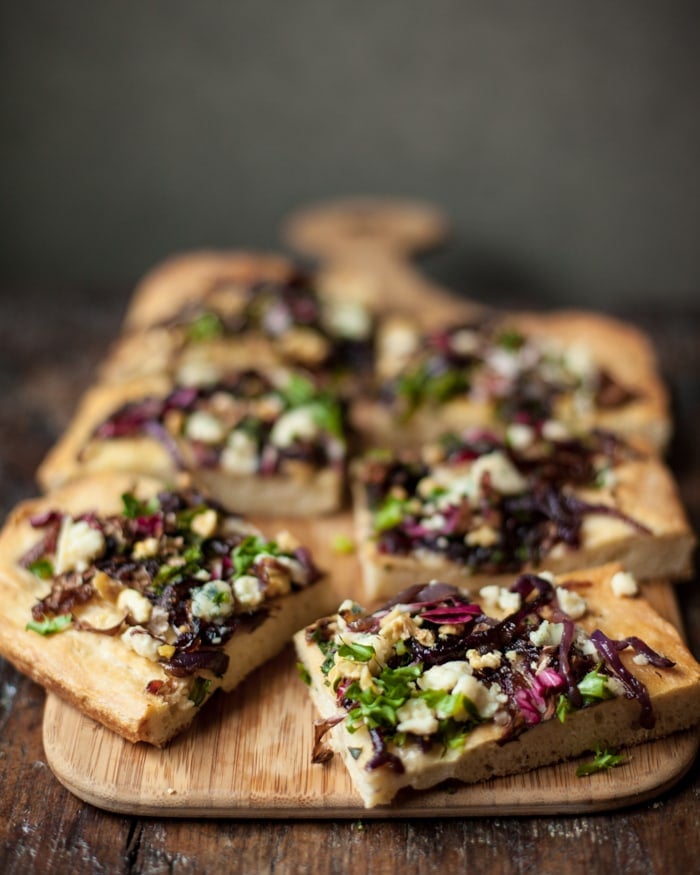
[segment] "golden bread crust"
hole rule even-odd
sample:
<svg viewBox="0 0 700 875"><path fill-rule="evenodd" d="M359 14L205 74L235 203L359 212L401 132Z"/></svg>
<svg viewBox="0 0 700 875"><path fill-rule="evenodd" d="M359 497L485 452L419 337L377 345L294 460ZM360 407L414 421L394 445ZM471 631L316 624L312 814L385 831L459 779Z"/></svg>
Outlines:
<svg viewBox="0 0 700 875"><path fill-rule="evenodd" d="M568 714L564 723L554 717L527 729L513 740L504 739L505 730L491 721L479 724L468 736L463 748L438 750L436 745L424 752L417 746L400 755L404 769L402 773L388 768L364 769L373 748L364 726L351 735L342 721L332 728L325 739L342 758L366 807L388 804L402 788L426 789L450 778L473 784L500 775L514 774L575 757L596 749L636 744L692 726L700 720L700 667L682 642L676 629L660 617L643 598L619 598L612 592L611 579L622 567L613 564L562 576L557 582L568 582L585 595L589 612L578 623L589 633L598 628L614 640L636 635L652 648L675 662L674 668L662 669L633 663L634 653L628 650L619 653L621 661L648 689L655 719L654 728L644 729L639 724L639 703L621 696ZM296 650L311 678L310 693L323 719L346 713L340 709L321 669L323 655L302 629L295 637Z"/></svg>

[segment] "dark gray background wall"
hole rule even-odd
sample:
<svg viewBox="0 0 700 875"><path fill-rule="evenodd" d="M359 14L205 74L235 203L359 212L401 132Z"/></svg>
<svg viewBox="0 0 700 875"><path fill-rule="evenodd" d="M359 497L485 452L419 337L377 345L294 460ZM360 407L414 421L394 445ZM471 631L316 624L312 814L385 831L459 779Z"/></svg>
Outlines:
<svg viewBox="0 0 700 875"><path fill-rule="evenodd" d="M108 287L131 283L154 262L174 250L202 246L275 246L280 219L294 206L317 199L360 192L427 198L447 210L455 226L451 247L426 265L441 279L480 294L524 286L542 301L607 306L634 301L689 301L700 290L700 101L700 7L697 3L630 0L472 2L399 0L280 0L276 2L29 0L1 6L0 175L2 210L0 278L22 282L89 282Z"/></svg>

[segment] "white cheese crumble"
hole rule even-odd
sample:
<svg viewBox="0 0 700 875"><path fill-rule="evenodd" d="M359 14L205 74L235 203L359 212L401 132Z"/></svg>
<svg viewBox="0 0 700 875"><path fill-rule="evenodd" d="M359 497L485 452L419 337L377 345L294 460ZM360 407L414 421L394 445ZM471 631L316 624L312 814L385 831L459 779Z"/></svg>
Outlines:
<svg viewBox="0 0 700 875"><path fill-rule="evenodd" d="M278 447L283 448L289 447L297 440L312 440L319 434L319 428L313 416L313 409L308 406L302 406L286 413L277 420L270 433L270 442Z"/></svg>
<svg viewBox="0 0 700 875"><path fill-rule="evenodd" d="M204 411L195 411L188 417L185 431L186 435L189 439L204 442L202 443L215 444L220 443L225 438L225 429L223 423L213 415Z"/></svg>
<svg viewBox="0 0 700 875"><path fill-rule="evenodd" d="M324 320L331 331L342 337L354 340L362 340L370 336L372 325L372 320L369 310L358 300L346 297L325 299L323 307L323 314Z"/></svg>
<svg viewBox="0 0 700 875"><path fill-rule="evenodd" d="M258 448L256 442L252 436L241 430L234 430L230 434L220 457L220 464L223 469L231 473L239 475L254 474L258 469Z"/></svg>
<svg viewBox="0 0 700 875"><path fill-rule="evenodd" d="M508 445L517 451L521 451L526 449L531 446L535 439L535 430L529 425L519 423L515 423L508 426L506 438Z"/></svg>
<svg viewBox="0 0 700 875"><path fill-rule="evenodd" d="M635 597L639 592L639 587L635 577L630 572L619 571L614 574L610 581L613 592L617 597Z"/></svg>
<svg viewBox="0 0 700 875"><path fill-rule="evenodd" d="M515 592L511 592L505 587L501 587L496 584L492 584L481 588L479 594L483 601L489 604L497 607L501 610L507 612L513 612L519 609L522 603L522 599L519 593Z"/></svg>
<svg viewBox="0 0 700 875"><path fill-rule="evenodd" d="M54 568L57 575L72 570L81 572L86 570L90 561L102 554L105 548L105 540L101 531L90 526L88 522L84 520L73 521L71 517L67 516L62 520L61 527L57 543Z"/></svg>
<svg viewBox="0 0 700 875"><path fill-rule="evenodd" d="M544 619L538 628L529 633L529 637L531 642L537 647L558 646L561 641L564 629L564 623L552 623L548 620Z"/></svg>
<svg viewBox="0 0 700 875"><path fill-rule="evenodd" d="M159 658L159 654L158 650L161 644L158 640L154 638L141 626L131 626L121 635L121 639L127 647L139 655L144 657L152 661L157 662Z"/></svg>
<svg viewBox="0 0 700 875"><path fill-rule="evenodd" d="M264 597L261 591L258 578L253 575L242 575L233 582L233 590L236 600L245 607L255 607L263 602Z"/></svg>
<svg viewBox="0 0 700 875"><path fill-rule="evenodd" d="M556 587L556 595L561 609L573 619L576 620L581 618L587 613L587 603L583 597L573 590L569 590L562 586Z"/></svg>
<svg viewBox="0 0 700 875"><path fill-rule="evenodd" d="M542 427L542 435L546 440L553 441L564 441L571 437L571 433L565 424L557 420L547 420Z"/></svg>
<svg viewBox="0 0 700 875"><path fill-rule="evenodd" d="M413 698L406 701L396 712L399 722L396 730L403 732L410 732L421 736L434 734L438 729L438 720L425 700L418 698Z"/></svg>
<svg viewBox="0 0 700 875"><path fill-rule="evenodd" d="M144 596L136 590L132 588L128 588L119 593L117 600L117 608L122 611L129 614L137 624L146 624L150 620L153 607L150 601Z"/></svg>
<svg viewBox="0 0 700 875"><path fill-rule="evenodd" d="M467 662L461 661L451 661L440 665L434 666L427 670L423 674L417 681L418 686L424 690L442 690L451 692L459 681L461 679L466 676L471 676L472 672L471 666Z"/></svg>
<svg viewBox="0 0 700 875"><path fill-rule="evenodd" d="M205 539L213 536L216 531L218 520L218 513L212 508L208 508L200 513L196 514L192 520L191 525L191 530L200 537Z"/></svg>
<svg viewBox="0 0 700 875"><path fill-rule="evenodd" d="M527 487L527 482L520 474L504 453L500 451L495 451L476 458L471 469L471 476L477 495L484 475L489 473L491 484L496 491L503 495L513 495L524 491Z"/></svg>
<svg viewBox="0 0 700 875"><path fill-rule="evenodd" d="M234 608L233 598L230 585L226 582L221 580L213 580L200 587L193 589L191 595L191 611L193 616L201 618L206 622L215 622L230 616Z"/></svg>

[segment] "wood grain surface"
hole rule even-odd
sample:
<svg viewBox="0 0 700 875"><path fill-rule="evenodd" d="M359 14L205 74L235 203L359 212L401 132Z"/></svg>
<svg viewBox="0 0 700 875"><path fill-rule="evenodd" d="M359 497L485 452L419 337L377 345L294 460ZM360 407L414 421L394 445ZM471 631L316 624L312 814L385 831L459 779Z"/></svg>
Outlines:
<svg viewBox="0 0 700 875"><path fill-rule="evenodd" d="M610 812L442 818L340 819L148 817L133 813L113 814L81 801L54 778L42 748L44 692L0 659L0 870L7 875L34 873L164 873L351 873L355 874L468 872L472 875L562 875L606 875L623 872L638 875L686 875L697 870L700 847L697 810L700 799L700 762L697 758L686 775L659 797ZM125 310L129 290L96 288L88 283L69 288L4 284L0 291L0 513L5 514L17 501L37 493L33 477L40 459L66 425L81 391L89 384ZM669 458L695 530L700 529L700 454L697 448L700 418L700 307L679 312L640 303L635 308L612 312L650 332L674 397L677 428ZM700 658L700 588L698 578L676 589L689 647ZM531 293L522 300L508 299L509 306L536 307L545 304Z"/></svg>

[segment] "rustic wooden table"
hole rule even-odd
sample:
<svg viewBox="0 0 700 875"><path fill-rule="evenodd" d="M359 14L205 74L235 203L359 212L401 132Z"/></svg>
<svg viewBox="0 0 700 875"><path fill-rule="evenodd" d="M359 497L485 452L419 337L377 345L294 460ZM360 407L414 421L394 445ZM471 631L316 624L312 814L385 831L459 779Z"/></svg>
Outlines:
<svg viewBox="0 0 700 875"><path fill-rule="evenodd" d="M44 692L0 660L0 868L6 875L32 872L101 873L141 872L344 873L424 872L519 873L690 873L698 870L700 762L675 787L656 800L628 810L597 815L429 820L377 820L336 822L167 820L111 815L81 802L57 783L45 761L41 739ZM15 291L6 287L0 295L0 514L4 515L15 502L36 492L32 475L43 454L66 424L81 390L92 380L95 366L116 333L127 295L92 289ZM625 314L652 333L674 395L678 427L670 458L696 530L700 528L700 325L700 312L666 313L660 310ZM697 580L678 588L687 636L696 657L700 657L700 593Z"/></svg>

